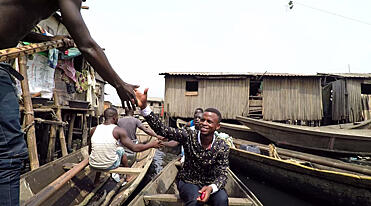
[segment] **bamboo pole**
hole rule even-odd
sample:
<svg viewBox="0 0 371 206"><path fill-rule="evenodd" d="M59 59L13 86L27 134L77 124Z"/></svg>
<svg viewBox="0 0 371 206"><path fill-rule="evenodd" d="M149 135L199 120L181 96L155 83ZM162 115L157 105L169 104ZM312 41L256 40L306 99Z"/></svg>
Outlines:
<svg viewBox="0 0 371 206"><path fill-rule="evenodd" d="M39 43L35 43L28 45L27 45L20 47L11 48L0 50L0 62L16 58L23 55L33 54L38 52L50 50L50 49L63 47L65 45L64 41L73 41L73 40L66 38L58 40Z"/></svg>
<svg viewBox="0 0 371 206"><path fill-rule="evenodd" d="M27 142L29 154L30 164L31 170L37 169L39 166L38 154L37 149L35 130L34 121L34 112L33 110L31 96L29 91L29 87L27 75L26 62L26 58L25 54L20 54L19 57L18 61L20 73L24 78L25 79L21 81L22 93L24 103L25 111L25 125L27 128L27 125L31 125L27 133Z"/></svg>
<svg viewBox="0 0 371 206"><path fill-rule="evenodd" d="M64 156L68 155L67 147L65 138L64 129L63 127L59 127L58 129L59 133L60 144L61 146L62 156ZM56 116L57 116L58 121L62 121L61 109L59 105L59 99L57 94L55 90L54 90L53 94L54 98L54 103L57 108Z"/></svg>
<svg viewBox="0 0 371 206"><path fill-rule="evenodd" d="M65 184L75 176L88 165L88 159L84 159L84 160L70 170L65 173L59 177L31 198L25 203L25 205L30 206L37 206L42 204L43 203L51 196L57 191Z"/></svg>

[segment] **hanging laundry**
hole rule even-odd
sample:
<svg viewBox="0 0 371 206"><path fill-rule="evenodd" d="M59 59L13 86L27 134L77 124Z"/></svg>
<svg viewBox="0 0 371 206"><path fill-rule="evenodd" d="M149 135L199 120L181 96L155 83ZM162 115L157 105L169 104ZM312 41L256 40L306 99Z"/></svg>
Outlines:
<svg viewBox="0 0 371 206"><path fill-rule="evenodd" d="M58 63L58 51L55 47L54 49L50 49L48 55L48 64L51 68L55 69Z"/></svg>
<svg viewBox="0 0 371 206"><path fill-rule="evenodd" d="M88 83L87 74L87 70L84 70L81 72L76 71L76 73L77 81L75 87L76 85L76 90L79 94L80 93L87 91L89 86Z"/></svg>
<svg viewBox="0 0 371 206"><path fill-rule="evenodd" d="M73 82L77 82L76 71L74 67L73 59L67 59L65 60L61 60L57 67L63 70L65 75L70 78Z"/></svg>

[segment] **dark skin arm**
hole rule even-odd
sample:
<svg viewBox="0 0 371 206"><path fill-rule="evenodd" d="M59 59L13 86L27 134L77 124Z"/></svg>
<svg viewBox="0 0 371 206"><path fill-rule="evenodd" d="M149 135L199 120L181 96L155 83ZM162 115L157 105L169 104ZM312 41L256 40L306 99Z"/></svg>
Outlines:
<svg viewBox="0 0 371 206"><path fill-rule="evenodd" d="M157 134L152 130L146 127L142 124L142 125L138 127L140 129L146 133L147 134L151 136L157 137Z"/></svg>
<svg viewBox="0 0 371 206"><path fill-rule="evenodd" d="M81 4L81 0L59 0L58 3L61 11L63 22L74 40L77 46L87 60L104 80L106 81L116 89L119 96L124 106L124 101L135 101L135 97L134 90L137 86L125 83L112 68L108 60L101 47L95 42L91 36L89 31L82 17L80 12Z"/></svg>
<svg viewBox="0 0 371 206"><path fill-rule="evenodd" d="M131 139L127 136L127 134L125 130L117 126L113 131L113 135L115 138L120 140L122 144L132 151L137 152L145 151L146 150L152 148L159 148L162 146L162 142L158 140L155 140L145 144L134 144Z"/></svg>
<svg viewBox="0 0 371 206"><path fill-rule="evenodd" d="M95 127L91 128L91 129L89 133L89 138L91 141L91 138L93 135L95 131L96 127ZM89 143L89 147L88 152L90 155L91 151L91 147L92 149L91 142L90 140Z"/></svg>

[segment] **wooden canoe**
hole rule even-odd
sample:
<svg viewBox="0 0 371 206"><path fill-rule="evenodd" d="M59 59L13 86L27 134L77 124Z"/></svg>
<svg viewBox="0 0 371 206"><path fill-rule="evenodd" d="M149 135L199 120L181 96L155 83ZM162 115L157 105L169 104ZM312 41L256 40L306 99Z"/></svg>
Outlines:
<svg viewBox="0 0 371 206"><path fill-rule="evenodd" d="M256 132L272 141L278 145L283 145L326 152L348 155L371 155L371 130L367 129L337 129L325 127L314 127L291 125L268 121L255 119L239 116L236 119L249 127Z"/></svg>
<svg viewBox="0 0 371 206"><path fill-rule="evenodd" d="M287 189L291 191L296 191L300 196L310 197L313 203L317 202L323 205L342 205L347 206L354 205L371 205L371 167L363 166L347 163L334 159L278 148L276 150L276 157L269 156L269 152L274 155L274 151L270 151L268 146L242 140L234 139L235 148L231 148L230 156L230 164L232 168L235 166L239 168L239 172L262 179L266 182L270 182L278 187ZM254 153L239 149L241 145L256 145L260 150L261 154Z"/></svg>
<svg viewBox="0 0 371 206"><path fill-rule="evenodd" d="M233 137L234 138L244 139L245 140L257 142L267 144L271 142L268 139L252 130L252 129L244 125L240 125L228 123L221 122L220 125L220 129L217 131L225 133Z"/></svg>
<svg viewBox="0 0 371 206"><path fill-rule="evenodd" d="M46 164L35 170L29 172L22 175L20 181L20 204L23 205L64 205L62 206L73 205L86 204L94 193L99 188L94 188L93 184L96 171L87 166L88 152L88 147L84 147L77 151L54 161ZM106 198L101 201L103 205L120 205L124 203L143 179L153 159L155 153L155 149L150 149L136 154L136 160L130 168L122 168L129 174L133 174L133 178L125 186L121 187L121 184L112 183L114 181L109 178L109 174L104 172L101 176L102 181L101 186L108 180L112 184L116 184L115 189L117 190L108 191ZM63 185L58 182L60 176L65 175L76 167L70 170L66 170L66 164L77 163L81 164L85 163L81 170ZM150 136L139 133L136 135L141 142L149 140ZM61 187L50 194L47 190L54 190L56 186Z"/></svg>
<svg viewBox="0 0 371 206"><path fill-rule="evenodd" d="M178 172L179 165L179 161L173 160L150 182L146 185L143 189L129 204L129 206L161 205L165 205L169 206L176 205L184 205L179 196L179 192L175 183L175 179ZM262 205L252 192L240 181L232 171L228 169L228 180L225 188L228 194L229 198L229 205L247 205L258 206Z"/></svg>

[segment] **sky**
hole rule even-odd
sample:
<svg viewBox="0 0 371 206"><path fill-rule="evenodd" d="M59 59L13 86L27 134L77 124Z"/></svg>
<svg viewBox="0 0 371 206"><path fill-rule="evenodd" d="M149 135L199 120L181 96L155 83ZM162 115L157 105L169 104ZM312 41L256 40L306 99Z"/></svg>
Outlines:
<svg viewBox="0 0 371 206"><path fill-rule="evenodd" d="M90 8L81 12L94 40L103 48L112 66L125 82L140 85L140 89L150 88L148 95L152 97L164 97L164 76L158 73L168 72L273 72L307 74L326 73L371 73L371 0L306 0L294 1L294 7L289 9L288 4L289 0L186 0L88 0L82 4ZM112 87L106 86L106 99L112 102L116 105L120 104L119 98Z"/></svg>

